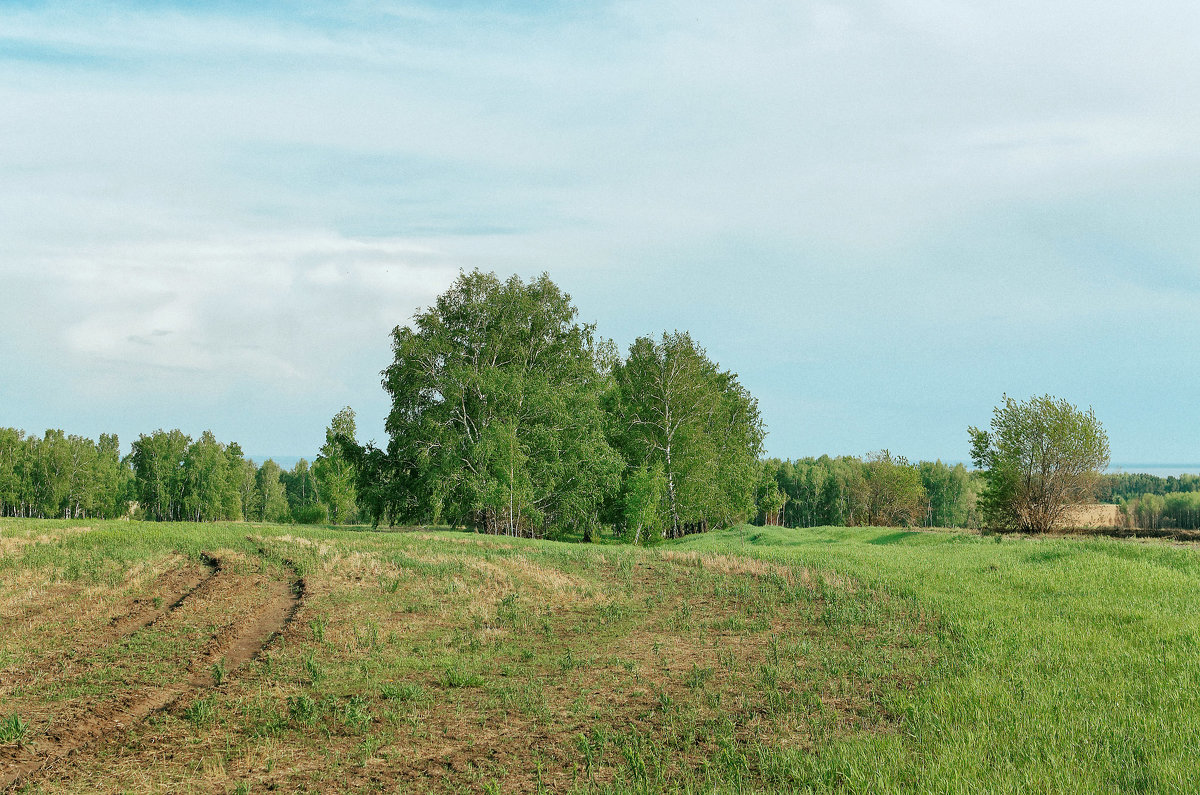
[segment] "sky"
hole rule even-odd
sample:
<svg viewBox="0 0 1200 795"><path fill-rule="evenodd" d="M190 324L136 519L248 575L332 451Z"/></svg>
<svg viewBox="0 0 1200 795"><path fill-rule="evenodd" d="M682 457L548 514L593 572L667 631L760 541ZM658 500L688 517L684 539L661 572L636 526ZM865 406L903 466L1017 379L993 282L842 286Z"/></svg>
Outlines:
<svg viewBox="0 0 1200 795"><path fill-rule="evenodd" d="M89 435L117 431L125 445L158 427L213 432L258 457L314 455L332 415L347 404L357 411L360 440L386 441L380 371L391 361L389 331L429 304L465 268L551 277L572 296L582 318L624 348L639 335L687 329L759 399L771 456L861 454L885 448L911 459L968 459L967 426L986 425L1002 396L1054 395L1093 408L1108 432L1114 462L1200 462L1200 5L1190 0L1148 0L1139 4L1018 0L872 0L759 2L251 2L34 3L0 0L0 425Z"/></svg>

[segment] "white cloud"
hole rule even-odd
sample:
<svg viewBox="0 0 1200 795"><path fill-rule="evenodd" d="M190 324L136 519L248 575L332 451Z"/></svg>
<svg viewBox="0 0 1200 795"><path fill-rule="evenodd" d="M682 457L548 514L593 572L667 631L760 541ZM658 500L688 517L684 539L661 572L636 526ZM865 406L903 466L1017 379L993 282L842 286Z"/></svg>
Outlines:
<svg viewBox="0 0 1200 795"><path fill-rule="evenodd" d="M142 388L172 370L169 388L220 394L240 382L271 384L273 389L311 389L343 374L335 360L364 346L379 347L390 328L430 301L453 280L456 268L434 249L400 240L353 240L334 235L231 235L229 239L179 239L94 246L86 249L46 247L37 252L36 263L11 274L19 282L37 282L53 302L6 314L4 325L33 322L39 329L44 352L80 378L133 378Z"/></svg>
<svg viewBox="0 0 1200 795"><path fill-rule="evenodd" d="M915 316L926 340L962 334L982 309L988 332L1019 339L1122 311L1136 323L1151 322L1158 306L1187 312L1191 297L1164 302L1163 290L1200 250L1186 195L1200 173L1200 5L1156 0L1136 6L923 0L797 3L757 1L742 4L629 2L522 13L423 6L312 6L308 15L64 4L0 9L0 29L28 55L0 61L0 282L22 298L0 317L0 333L35 360L52 360L83 389L180 389L209 396L259 389L287 400L304 389L325 399L376 390L391 328L446 287L458 266L562 275L594 292L576 296L585 316L635 314L637 331L677 321L716 324L722 308L786 295L808 326L750 312L743 335L801 349L817 326L836 361L839 323L854 337L892 336L897 309ZM1099 226L1112 238L1106 265L1066 232ZM769 372L769 349L748 344L746 356ZM922 343L896 339L916 357ZM1140 283L1156 263L1158 284Z"/></svg>

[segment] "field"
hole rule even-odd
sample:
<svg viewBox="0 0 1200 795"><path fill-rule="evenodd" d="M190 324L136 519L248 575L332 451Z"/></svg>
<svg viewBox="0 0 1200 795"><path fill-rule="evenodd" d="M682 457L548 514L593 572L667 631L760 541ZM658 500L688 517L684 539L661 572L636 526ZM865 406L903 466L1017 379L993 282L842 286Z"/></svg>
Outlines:
<svg viewBox="0 0 1200 795"><path fill-rule="evenodd" d="M525 541L444 531L375 532L245 524L197 525L0 521L0 792L380 792L1188 792L1200 778L1200 560L1194 547L1111 539L986 537L961 533L832 528L805 530L745 527L695 536L653 548Z"/></svg>
<svg viewBox="0 0 1200 795"><path fill-rule="evenodd" d="M1120 527L1123 523L1119 506L1111 504L1074 505L1068 511L1066 516L1061 523L1064 527L1080 529L1090 529Z"/></svg>

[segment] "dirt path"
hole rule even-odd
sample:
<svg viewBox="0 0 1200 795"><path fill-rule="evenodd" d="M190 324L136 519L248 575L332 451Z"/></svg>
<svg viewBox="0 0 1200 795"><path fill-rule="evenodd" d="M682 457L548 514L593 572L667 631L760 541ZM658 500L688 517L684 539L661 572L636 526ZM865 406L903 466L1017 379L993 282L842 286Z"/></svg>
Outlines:
<svg viewBox="0 0 1200 795"><path fill-rule="evenodd" d="M98 650L116 643L136 632L152 627L185 604L187 600L202 592L219 570L219 563L215 558L204 556L201 563L169 570L160 575L149 589L150 596L129 600L123 611L112 619L103 628L77 638L68 651L44 655L35 664L21 670L4 672L4 685L8 687L26 685L38 679L58 679L79 671L83 660Z"/></svg>
<svg viewBox="0 0 1200 795"><path fill-rule="evenodd" d="M213 635L187 666L187 674L179 682L124 693L77 716L21 747L0 750L0 791L9 791L29 782L65 773L72 757L95 749L98 745L124 735L129 728L156 713L182 707L218 684L213 674L219 664L225 679L234 675L239 666L256 656L284 629L299 608L305 587L302 579L285 582L258 575L237 573L223 569L221 561L209 558L211 573L185 589L173 603L161 609L135 610L114 622L105 636L111 644L151 626L188 622L190 618L228 610L237 614L235 619Z"/></svg>

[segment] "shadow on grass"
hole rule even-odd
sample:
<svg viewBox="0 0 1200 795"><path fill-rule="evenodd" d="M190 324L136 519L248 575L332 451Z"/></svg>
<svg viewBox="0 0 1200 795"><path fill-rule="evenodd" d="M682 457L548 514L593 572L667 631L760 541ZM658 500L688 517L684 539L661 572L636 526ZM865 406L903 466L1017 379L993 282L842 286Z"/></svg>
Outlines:
<svg viewBox="0 0 1200 795"><path fill-rule="evenodd" d="M879 536L866 542L873 545L889 545L901 542L911 537L921 535L913 531L898 531Z"/></svg>

